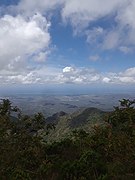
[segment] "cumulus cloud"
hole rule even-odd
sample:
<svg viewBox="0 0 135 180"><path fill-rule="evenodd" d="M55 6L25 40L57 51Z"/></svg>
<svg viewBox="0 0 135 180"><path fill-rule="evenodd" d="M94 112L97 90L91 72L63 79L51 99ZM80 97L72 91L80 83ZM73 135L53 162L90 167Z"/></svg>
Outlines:
<svg viewBox="0 0 135 180"><path fill-rule="evenodd" d="M135 82L135 67L131 67L133 68L129 68L122 72L116 73L109 73L106 75L107 76L103 78L103 82L107 83L120 84L128 84L126 83L130 84L134 84Z"/></svg>
<svg viewBox="0 0 135 180"><path fill-rule="evenodd" d="M26 67L27 65L27 61L31 56L31 60L35 57L33 56L38 56L40 61L46 59L46 53L47 53L50 42L50 35L48 31L49 25L50 27L50 22L47 21L45 17L44 18L41 14L37 14L27 19L20 15L14 17L10 15L6 15L0 18L0 69L8 69L9 71L14 70L18 70ZM41 51L43 51L42 55Z"/></svg>
<svg viewBox="0 0 135 180"><path fill-rule="evenodd" d="M99 81L101 77L100 78L100 74L97 73L96 70L88 68L76 68L70 67L67 67L63 68L63 73L61 75L61 80L66 83L85 83L83 84L91 83Z"/></svg>
<svg viewBox="0 0 135 180"><path fill-rule="evenodd" d="M104 77L102 80L103 82L108 83L112 80L111 79L107 77Z"/></svg>
<svg viewBox="0 0 135 180"><path fill-rule="evenodd" d="M71 73L75 72L75 69L72 67L66 67L64 68L63 69L63 73Z"/></svg>

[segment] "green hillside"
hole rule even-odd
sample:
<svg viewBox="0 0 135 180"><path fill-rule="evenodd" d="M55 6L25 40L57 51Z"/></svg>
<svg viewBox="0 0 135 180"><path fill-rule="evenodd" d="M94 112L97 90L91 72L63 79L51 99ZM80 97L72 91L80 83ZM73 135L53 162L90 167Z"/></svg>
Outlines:
<svg viewBox="0 0 135 180"><path fill-rule="evenodd" d="M93 125L98 124L104 124L104 120L105 116L107 113L96 108L88 108L83 110L75 112L72 114L67 114L63 116L60 116L58 120L57 118L57 123L55 129L56 130L51 131L47 138L50 140L58 140L66 137L70 135L73 130L78 129L76 130L82 129L86 131L86 132L90 132Z"/></svg>

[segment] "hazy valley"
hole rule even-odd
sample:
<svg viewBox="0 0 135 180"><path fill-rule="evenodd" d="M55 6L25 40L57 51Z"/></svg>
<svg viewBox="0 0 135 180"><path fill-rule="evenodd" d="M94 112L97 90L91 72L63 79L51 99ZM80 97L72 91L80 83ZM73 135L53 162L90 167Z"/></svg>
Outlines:
<svg viewBox="0 0 135 180"><path fill-rule="evenodd" d="M55 113L62 111L66 113L71 113L91 107L97 108L104 111L108 111L113 110L113 106L118 105L118 101L121 99L125 98L130 99L134 99L135 95L133 94L103 94L99 95L101 94L92 95L94 94L76 95L57 95L37 94L27 94L21 94L19 95L13 95L1 96L0 98L7 98L12 102L14 106L18 106L25 114L31 115L37 112L42 112L45 116L46 117L51 116Z"/></svg>

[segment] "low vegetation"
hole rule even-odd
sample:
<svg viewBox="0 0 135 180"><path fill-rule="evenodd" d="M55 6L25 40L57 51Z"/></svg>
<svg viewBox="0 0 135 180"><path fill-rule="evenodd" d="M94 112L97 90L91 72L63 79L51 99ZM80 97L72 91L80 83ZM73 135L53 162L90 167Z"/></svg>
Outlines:
<svg viewBox="0 0 135 180"><path fill-rule="evenodd" d="M22 114L18 107L13 107L11 103L8 99L3 99L0 105L0 179L5 180L5 179L22 180L30 179L49 180L108 180L112 179L117 180L135 179L135 109L134 107L135 101L132 101L124 99L120 101L120 106L114 107L114 111L107 113L104 119L104 125L96 124L98 123L92 125L92 131L89 132L82 129L78 130L74 129L70 134L70 135L61 140L53 141L54 142L45 141L46 137L56 127L52 124L46 124L46 119L40 112L31 117ZM85 113L88 117L87 109L84 114L78 116L79 118L83 117L85 122ZM77 120L75 117L73 123L77 124Z"/></svg>

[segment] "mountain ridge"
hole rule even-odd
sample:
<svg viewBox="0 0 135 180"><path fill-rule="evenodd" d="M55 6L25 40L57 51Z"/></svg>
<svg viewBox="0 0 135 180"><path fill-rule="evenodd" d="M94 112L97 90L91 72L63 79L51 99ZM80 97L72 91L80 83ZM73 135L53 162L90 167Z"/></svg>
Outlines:
<svg viewBox="0 0 135 180"><path fill-rule="evenodd" d="M67 134L70 134L73 130L78 129L82 129L86 131L86 132L91 130L95 123L96 124L104 124L104 118L105 116L108 112L103 111L97 108L91 107L80 110L79 110L71 114L66 114L62 116L60 116L54 121L57 121L56 125L55 130L51 131L49 135L48 136L49 140L55 140L63 138L67 136ZM54 117L53 115L52 117Z"/></svg>

